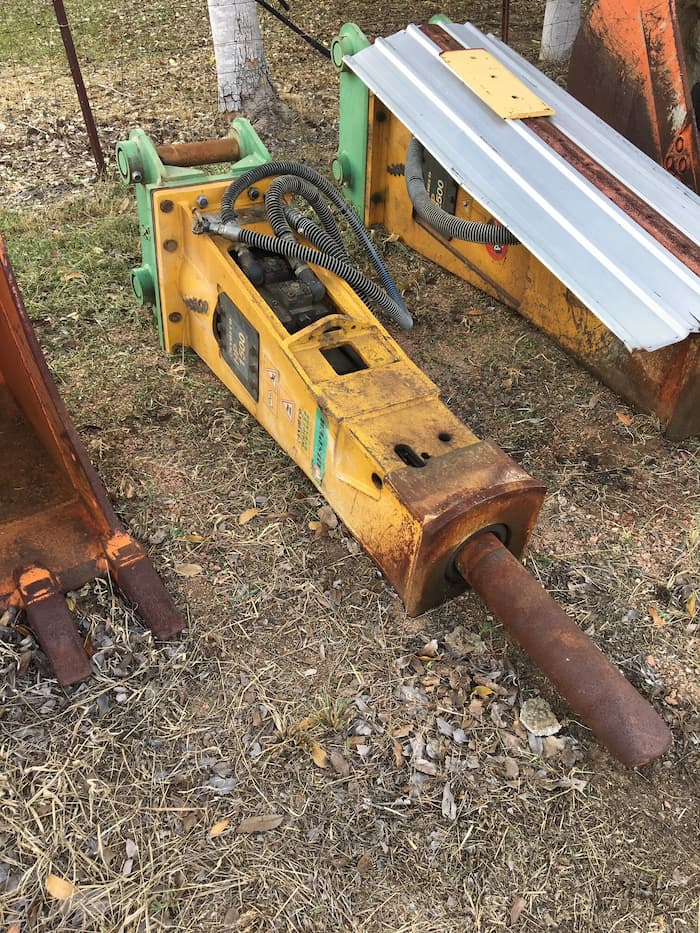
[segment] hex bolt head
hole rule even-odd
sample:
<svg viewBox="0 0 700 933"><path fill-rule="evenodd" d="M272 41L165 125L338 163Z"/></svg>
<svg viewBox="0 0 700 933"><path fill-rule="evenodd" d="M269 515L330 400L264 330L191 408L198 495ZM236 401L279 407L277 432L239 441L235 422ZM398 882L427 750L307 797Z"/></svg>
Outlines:
<svg viewBox="0 0 700 933"><path fill-rule="evenodd" d="M260 196L260 190L253 186L248 189L248 196L251 201L256 201Z"/></svg>
<svg viewBox="0 0 700 933"><path fill-rule="evenodd" d="M182 314L179 312L173 312L168 315L168 320L172 323L177 323L181 322L182 318Z"/></svg>
<svg viewBox="0 0 700 933"><path fill-rule="evenodd" d="M209 199L204 195L199 195L196 199L196 203L199 208L203 209L209 206Z"/></svg>
<svg viewBox="0 0 700 933"><path fill-rule="evenodd" d="M174 252L177 248L178 245L176 240L172 239L164 240L163 247L167 252Z"/></svg>
<svg viewBox="0 0 700 933"><path fill-rule="evenodd" d="M172 200L167 199L160 202L160 211L164 213L171 213L174 207L174 204Z"/></svg>

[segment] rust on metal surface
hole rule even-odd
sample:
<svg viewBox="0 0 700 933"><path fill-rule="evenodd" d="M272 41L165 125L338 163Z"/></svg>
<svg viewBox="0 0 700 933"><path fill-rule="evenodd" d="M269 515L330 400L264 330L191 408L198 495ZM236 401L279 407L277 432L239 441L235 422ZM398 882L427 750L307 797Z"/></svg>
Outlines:
<svg viewBox="0 0 700 933"><path fill-rule="evenodd" d="M240 147L237 139L233 137L224 137L194 142L163 145L157 147L158 156L164 164L173 166L186 167L237 161L240 157Z"/></svg>
<svg viewBox="0 0 700 933"><path fill-rule="evenodd" d="M420 24L421 31L442 51L458 51L464 47L447 33L443 27L435 23Z"/></svg>
<svg viewBox="0 0 700 933"><path fill-rule="evenodd" d="M565 699L616 758L629 767L644 765L662 755L670 746L672 739L669 729L650 705L494 535L486 534L468 541L456 557L457 569L514 638L554 684Z"/></svg>
<svg viewBox="0 0 700 933"><path fill-rule="evenodd" d="M183 629L183 619L168 594L162 581L158 576L140 544L122 531L117 531L106 544L106 552L109 568L119 587L139 615L146 620L150 629L157 638L165 640L171 638Z"/></svg>
<svg viewBox="0 0 700 933"><path fill-rule="evenodd" d="M679 19L675 0L597 0L584 20L573 47L569 71L568 88L572 95L688 186L700 192L700 146L690 85L699 75L689 80L688 63L693 55L691 21L684 25Z"/></svg>
<svg viewBox="0 0 700 933"><path fill-rule="evenodd" d="M554 151L560 155L575 169L697 275L700 275L700 253L696 244L592 158L582 149L565 135L546 117L529 117L521 120ZM457 51L464 47L437 24L421 25L422 31L443 51Z"/></svg>
<svg viewBox="0 0 700 933"><path fill-rule="evenodd" d="M102 175L105 170L105 162L94 117L80 67L64 5L63 0L52 0L58 25L79 101L91 149L96 166L98 174Z"/></svg>
<svg viewBox="0 0 700 933"><path fill-rule="evenodd" d="M532 478L504 452L487 440L440 456L431 457L423 469L404 468L388 473L384 479L410 516L405 529L405 546L383 534L381 529L363 529L362 543L396 589L406 606L409 615L417 615L458 595L466 589L464 581L454 570L454 558L464 541L486 528L496 528L509 549L517 555L522 555L533 529L546 491L544 485Z"/></svg>
<svg viewBox="0 0 700 933"><path fill-rule="evenodd" d="M28 622L51 665L61 685L69 685L86 680L91 674L90 662L67 607L66 600L54 575L44 568L32 567L17 575L17 586Z"/></svg>
<svg viewBox="0 0 700 933"><path fill-rule="evenodd" d="M23 608L61 683L74 683L89 676L90 670L62 594L111 569L126 596L139 608L141 616L158 637L171 637L185 625L140 546L124 533L62 403L36 339L13 274L4 243L0 237L0 612L12 604ZM121 557L128 542L132 543L131 561ZM121 546L109 548L117 540Z"/></svg>
<svg viewBox="0 0 700 933"><path fill-rule="evenodd" d="M543 117L531 117L521 121L526 125L583 176L626 213L638 224L697 275L700 275L700 251L697 244L679 230L574 143L559 130L551 121Z"/></svg>

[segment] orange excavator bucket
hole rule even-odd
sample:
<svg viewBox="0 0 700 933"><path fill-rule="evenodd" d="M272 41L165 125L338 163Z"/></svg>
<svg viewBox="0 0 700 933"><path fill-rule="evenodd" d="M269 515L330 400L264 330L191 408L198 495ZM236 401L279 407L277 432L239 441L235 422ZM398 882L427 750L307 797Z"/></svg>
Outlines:
<svg viewBox="0 0 700 933"><path fill-rule="evenodd" d="M4 242L0 236L0 613L13 606L25 611L28 622L62 685L75 683L90 677L91 667L86 650L71 617L63 594L95 577L109 573L157 638L168 639L184 628L182 618L142 548L119 524L100 482L66 412L33 331L15 279Z"/></svg>
<svg viewBox="0 0 700 933"><path fill-rule="evenodd" d="M700 194L700 146L698 132L700 101L700 64L697 44L700 39L700 16L696 4L684 4L680 16L674 0L597 0L584 20L573 47L569 70L568 89L572 95L689 187Z"/></svg>

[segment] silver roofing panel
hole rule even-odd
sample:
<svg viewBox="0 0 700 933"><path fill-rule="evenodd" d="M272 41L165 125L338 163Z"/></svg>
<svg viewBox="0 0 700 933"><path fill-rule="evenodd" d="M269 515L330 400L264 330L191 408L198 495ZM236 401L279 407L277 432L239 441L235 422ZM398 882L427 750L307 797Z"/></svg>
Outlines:
<svg viewBox="0 0 700 933"><path fill-rule="evenodd" d="M504 225L631 349L653 350L676 342L700 328L700 279L519 120L502 120L466 86L456 73L440 59L440 50L417 26L410 27L345 59L347 64L459 183ZM501 47L471 26L449 28L454 38L466 47L485 47L513 71L512 55L505 56ZM517 76L548 102L558 105L549 89L557 87L545 78L537 87L524 71ZM695 195L684 203L688 218L680 229L695 230L700 201ZM633 147L624 156L635 163L635 175L643 177L646 163L653 167L653 162ZM667 179L662 169L653 183L660 187Z"/></svg>
<svg viewBox="0 0 700 933"><path fill-rule="evenodd" d="M700 241L700 200L697 194L651 159L638 160L639 151L635 146L513 50L492 35L485 35L469 23L465 24L445 24L442 28L465 47L483 47L496 56L521 80L547 101L556 111L550 121L571 140L687 236L696 242Z"/></svg>

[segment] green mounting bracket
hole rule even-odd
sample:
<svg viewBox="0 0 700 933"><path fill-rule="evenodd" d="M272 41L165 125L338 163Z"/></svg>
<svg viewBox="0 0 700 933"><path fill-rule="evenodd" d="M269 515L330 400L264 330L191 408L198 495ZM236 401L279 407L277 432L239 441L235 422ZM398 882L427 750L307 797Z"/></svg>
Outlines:
<svg viewBox="0 0 700 933"><path fill-rule="evenodd" d="M331 43L331 56L334 67L339 74L340 90L339 144L333 163L333 174L336 181L344 190L345 195L360 216L365 218L366 186L368 150L369 89L345 64L344 57L359 52L370 45L368 38L355 23L346 23ZM428 22L436 24L448 24L452 22L445 14L435 14Z"/></svg>
<svg viewBox="0 0 700 933"><path fill-rule="evenodd" d="M354 54L369 46L369 40L355 23L346 23L331 43L331 56L334 67L339 74L340 92L339 146L332 167L335 181L343 187L345 195L360 217L364 217L365 207L366 173L369 109L369 92L366 86L344 63L344 56Z"/></svg>
<svg viewBox="0 0 700 933"><path fill-rule="evenodd" d="M233 121L229 135L235 136L239 143L240 159L227 170L213 175L202 168L166 166L159 157L156 145L142 128L133 129L128 139L116 144L116 161L121 181L126 185L133 185L136 196L142 256L142 264L131 271L132 290L139 302L145 305L153 305L158 329L160 344L164 347L164 335L158 283L152 203L152 192L159 189L180 187L219 180L235 179L251 168L271 161L271 155L247 120L238 118Z"/></svg>

